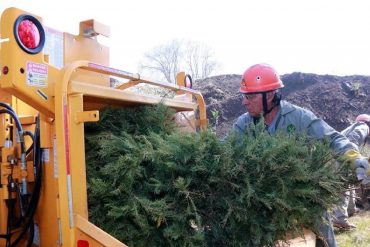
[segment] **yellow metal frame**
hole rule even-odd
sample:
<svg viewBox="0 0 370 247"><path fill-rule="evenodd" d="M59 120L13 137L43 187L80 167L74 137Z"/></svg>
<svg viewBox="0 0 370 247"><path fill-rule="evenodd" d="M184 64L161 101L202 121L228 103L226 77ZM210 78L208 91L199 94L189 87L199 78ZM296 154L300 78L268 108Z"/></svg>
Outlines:
<svg viewBox="0 0 370 247"><path fill-rule="evenodd" d="M67 239L63 238L63 242L70 244L74 242L75 234L81 234L82 229L76 232L70 230L75 227L75 215L87 219L87 206L86 183L80 182L87 180L80 176L85 173L84 160L84 155L79 151L83 145L83 127L80 121L73 121L75 114L81 114L83 105L83 96L91 96L95 98L108 99L113 99L124 102L131 102L143 104L156 104L160 102L180 110L194 110L199 108L201 123L201 127L205 128L207 122L205 118L206 114L204 100L202 96L199 92L183 87L177 85L162 83L141 79L137 76L126 72L114 69L101 65L91 63L87 61L77 61L64 68L59 82L55 87L55 110L56 138L58 141L58 157L59 191L59 197L61 208L60 212L61 216L62 236L68 235ZM112 88L84 83L70 80L77 69L81 69L137 81L141 83L146 83L176 91L180 91L192 94L198 101L198 105L193 103L189 103L173 100L163 100L157 97L140 95L130 92ZM104 240L110 241L110 235L104 235ZM80 164L79 168L71 164L75 163ZM77 177L71 174L79 174ZM73 186L73 184L78 184L78 186ZM77 197L79 202L75 201Z"/></svg>
<svg viewBox="0 0 370 247"><path fill-rule="evenodd" d="M40 114L41 146L45 152L43 185L36 217L42 246L76 246L78 240L87 240L90 246L126 246L88 221L88 216L84 138L84 122L99 121L99 107L112 104L117 106L128 107L132 105L154 105L161 102L179 112L194 112L198 119L192 124L201 129L206 129L207 125L205 102L200 92L184 87L185 74L182 72L177 75L177 84L157 82L141 78L139 74L135 74L108 67L109 55L108 48L101 46L94 37L99 34L109 35L109 30L104 26L92 20L81 23L79 36L63 33L64 45L64 67L59 69L49 64L49 55L41 53L34 55L27 54L20 49L13 38L13 23L18 16L25 14L31 14L15 8L5 10L1 19L2 38L10 38L0 48L0 67L9 66L9 73L0 77L0 99L4 102L10 103L20 117L22 124L30 130L34 128L36 116ZM37 64L46 65L48 70L47 87L38 87L27 85L25 73L20 73L18 68L23 68L30 61ZM163 98L151 95L139 94L126 89L141 83L152 85L174 91L177 95L173 98ZM0 168L3 172L8 169L7 156L11 154L17 155L19 147L6 148L0 143L2 162ZM8 124L9 116L2 114L0 118L0 141L9 138L9 128L15 128ZM4 185L0 193L0 215L6 215L6 209L4 201L7 197L7 192ZM115 88L110 88L109 79L112 75L129 81ZM30 183L34 180L31 168L21 176L27 176ZM48 97L46 101L38 96L37 90L42 90ZM5 224L4 220L0 219L0 234L4 232ZM42 22L41 17L35 17ZM0 247L5 242L0 241ZM3 179L3 185L7 182Z"/></svg>

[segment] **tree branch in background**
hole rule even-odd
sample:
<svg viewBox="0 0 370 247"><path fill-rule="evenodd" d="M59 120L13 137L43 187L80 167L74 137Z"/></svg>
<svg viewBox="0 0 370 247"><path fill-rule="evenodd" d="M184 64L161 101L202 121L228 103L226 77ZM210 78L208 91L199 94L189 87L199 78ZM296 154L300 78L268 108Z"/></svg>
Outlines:
<svg viewBox="0 0 370 247"><path fill-rule="evenodd" d="M218 69L219 65L214 56L214 53L211 48L203 44L192 41L185 42L176 40L172 40L166 44L158 46L147 52L140 64L140 72L151 73L160 78L160 80L164 80L170 83L175 83L176 74L180 71L184 71L192 76L193 80L207 78Z"/></svg>
<svg viewBox="0 0 370 247"><path fill-rule="evenodd" d="M186 50L184 52L184 61L186 65L186 71L190 71L189 72L194 80L207 78L214 72L216 72L219 66L219 65L215 58L213 50L209 47L203 44L189 41L185 46Z"/></svg>

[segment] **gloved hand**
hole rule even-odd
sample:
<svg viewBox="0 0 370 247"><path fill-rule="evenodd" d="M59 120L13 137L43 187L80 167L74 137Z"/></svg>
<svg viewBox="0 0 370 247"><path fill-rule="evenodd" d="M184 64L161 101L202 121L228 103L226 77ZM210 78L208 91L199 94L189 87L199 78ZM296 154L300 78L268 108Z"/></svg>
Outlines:
<svg viewBox="0 0 370 247"><path fill-rule="evenodd" d="M370 184L370 177L366 176L361 182L361 184L366 185Z"/></svg>
<svg viewBox="0 0 370 247"><path fill-rule="evenodd" d="M361 181L369 180L370 183L370 171L369 158L367 158L363 156L358 152L354 150L349 150L342 157L344 161L349 163L356 171L357 179Z"/></svg>
<svg viewBox="0 0 370 247"><path fill-rule="evenodd" d="M356 175L358 180L361 181L361 184L366 185L370 184L370 176L368 176L365 174L365 170L361 168L357 168L356 171Z"/></svg>
<svg viewBox="0 0 370 247"><path fill-rule="evenodd" d="M363 168L356 168L356 174L357 178L359 181L363 181L364 179L370 179L370 178L367 177L366 174L366 170Z"/></svg>
<svg viewBox="0 0 370 247"><path fill-rule="evenodd" d="M361 181L362 184L366 185L370 183L370 176L368 175L369 169L369 164L368 159L362 158L363 159L359 159L355 160L356 167L356 175L358 180Z"/></svg>
<svg viewBox="0 0 370 247"><path fill-rule="evenodd" d="M366 172L369 168L369 159L365 157L361 156L357 158L354 161L355 167L358 168L362 168L366 170Z"/></svg>

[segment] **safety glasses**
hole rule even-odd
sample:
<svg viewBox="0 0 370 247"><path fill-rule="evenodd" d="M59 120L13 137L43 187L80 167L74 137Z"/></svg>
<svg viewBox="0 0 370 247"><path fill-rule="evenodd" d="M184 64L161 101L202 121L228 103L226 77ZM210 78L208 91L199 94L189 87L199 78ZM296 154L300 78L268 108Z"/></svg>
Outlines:
<svg viewBox="0 0 370 247"><path fill-rule="evenodd" d="M243 94L243 95L246 100L252 100L256 98L257 97L257 93L252 93L248 94Z"/></svg>

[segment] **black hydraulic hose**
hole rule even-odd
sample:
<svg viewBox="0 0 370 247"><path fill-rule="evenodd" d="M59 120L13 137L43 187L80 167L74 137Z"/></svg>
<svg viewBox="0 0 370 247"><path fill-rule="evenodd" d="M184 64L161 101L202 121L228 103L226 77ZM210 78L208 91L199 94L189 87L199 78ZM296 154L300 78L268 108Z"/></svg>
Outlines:
<svg viewBox="0 0 370 247"><path fill-rule="evenodd" d="M8 239L6 238L10 237L10 233L9 235L7 234L0 234L0 238Z"/></svg>
<svg viewBox="0 0 370 247"><path fill-rule="evenodd" d="M35 230L33 219L30 225L29 234L29 236L28 241L26 247L32 247L33 242L34 238L34 228Z"/></svg>
<svg viewBox="0 0 370 247"><path fill-rule="evenodd" d="M3 107L9 110L14 112L13 108L7 104L3 102L0 102L0 107Z"/></svg>
<svg viewBox="0 0 370 247"><path fill-rule="evenodd" d="M30 146L27 150L26 153L26 157L27 157L33 148L34 144L34 140L35 142L34 138L35 138L33 133L29 131L24 131L23 134L24 132L24 136L30 136L32 140L32 144Z"/></svg>
<svg viewBox="0 0 370 247"><path fill-rule="evenodd" d="M12 174L13 176L13 167L11 168L11 172L8 176L8 198L6 201L6 205L8 209L7 221L7 225L6 234L2 234L1 233L0 238L5 238L6 240L6 245L7 247L10 246L10 242L12 234L11 232L11 228L13 224L13 218L12 218L14 215L15 199L12 199L11 192L14 192L15 188L16 184L13 179Z"/></svg>
<svg viewBox="0 0 370 247"><path fill-rule="evenodd" d="M35 175L36 177L34 188L32 192L32 196L30 202L30 208L33 207L37 207L38 202L41 189L41 182L42 162L41 158L42 152L40 142L40 130L39 117L37 122L36 122L34 147L35 147L34 152ZM30 216L30 210L27 210L26 216Z"/></svg>
<svg viewBox="0 0 370 247"><path fill-rule="evenodd" d="M35 140L34 134L32 132L28 131L25 131L23 132L24 136L30 136L32 140L32 145L27 149L26 156L32 151ZM27 205L27 195L21 195L21 193L19 193L19 197L21 201L20 202L22 208L26 207L26 211L28 211L29 205ZM20 225L20 224L24 219L26 216L18 219L14 224L15 226ZM36 170L37 169L34 169L34 173ZM34 164L36 164L35 162ZM36 174L35 175L36 177Z"/></svg>
<svg viewBox="0 0 370 247"><path fill-rule="evenodd" d="M193 85L193 81L191 75L187 74L186 73L184 80L184 84L186 88L188 88L192 89ZM189 87L187 87L186 83L186 79L188 79L190 83Z"/></svg>
<svg viewBox="0 0 370 247"><path fill-rule="evenodd" d="M9 199L8 204L8 212L7 223L7 227L6 236L7 234L6 243L6 247L9 247L12 233L11 235L12 218L14 207L14 205L9 205L9 204L13 204L11 197L11 191L9 187L8 189Z"/></svg>
<svg viewBox="0 0 370 247"><path fill-rule="evenodd" d="M0 107L4 107L7 110L13 113L9 113L15 121L17 126L18 130L23 132L23 129L20 123L20 121L18 117L15 113L14 109L7 104L3 102L0 102Z"/></svg>
<svg viewBox="0 0 370 247"><path fill-rule="evenodd" d="M17 116L14 111L7 109L0 109L0 114L9 114L14 120L19 133L19 137L21 140L21 152L24 153L26 152L26 150L23 138L23 129L21 124Z"/></svg>
<svg viewBox="0 0 370 247"><path fill-rule="evenodd" d="M32 134L32 132L28 131L23 132L22 126L17 116L12 108L8 105L0 101L0 107L4 107L6 109L0 109L0 114L8 114L12 117L15 122L19 135L21 147L21 153L26 156L33 148L34 152L34 160L35 182L31 198L25 214L19 221L19 223L24 219L28 219L25 223L21 232L12 244L11 241L12 214L13 210L11 206L8 211L7 228L7 234L3 235L0 235L0 237L6 238L6 247L16 247L23 238L29 229L29 236L27 244L28 247L32 246L34 235L34 223L33 218L36 211L40 196L41 189L42 167L41 153L40 138L40 127L39 116L37 119L36 124L35 135ZM26 150L24 139L26 135L30 136L33 141L32 145Z"/></svg>
<svg viewBox="0 0 370 247"><path fill-rule="evenodd" d="M21 125L20 121L14 111L7 109L0 109L0 114L2 114L6 113L10 115L11 115L11 117L15 120L17 128L19 131L23 131L23 129Z"/></svg>
<svg viewBox="0 0 370 247"><path fill-rule="evenodd" d="M42 177L42 162L41 157L40 134L40 127L39 118L38 116L36 123L35 133L34 138L34 161L36 165L36 171L37 173L35 181L34 187L30 201L29 206L25 215L25 218L29 218L28 219L23 228L21 232L18 236L10 246L11 247L16 247L17 245L23 238L27 232L27 230L34 231L30 228L34 227L33 218L37 208L38 202L40 197Z"/></svg>
<svg viewBox="0 0 370 247"><path fill-rule="evenodd" d="M17 221L13 223L13 227L21 226L19 225L24 221L24 217L22 215ZM17 189L18 194L18 198L20 198L20 200L24 200L23 199L20 192L19 187ZM22 208L23 206L23 202L19 202L22 203Z"/></svg>
<svg viewBox="0 0 370 247"><path fill-rule="evenodd" d="M12 174L13 176L13 167L11 168L11 172L8 176L8 198L6 201L6 205L8 209L7 220L7 227L6 234L0 234L0 238L5 238L6 240L6 246L9 246L10 244L10 240L12 235L11 230L11 226L13 225L12 218L14 214L14 212L15 202L14 204L15 199L12 199L11 192L15 192L13 191L17 189L16 188L12 186L16 186L16 184L13 179Z"/></svg>
<svg viewBox="0 0 370 247"><path fill-rule="evenodd" d="M27 151L31 152L29 151L31 150L26 150L26 144L25 146L24 135L28 135L32 137L34 143L34 138L32 133L28 131L24 132L22 126L18 117L12 108L8 105L2 102L0 102L0 106L6 108L4 109L0 109L0 114L9 114L15 122L18 131L18 135L20 143L21 149L21 158L22 166L26 166L26 163ZM24 208L28 208L28 205L26 205L27 200L26 198L26 194L20 196L20 205L22 210L22 212ZM23 219L21 218L18 223ZM25 193L27 192L22 192Z"/></svg>
<svg viewBox="0 0 370 247"><path fill-rule="evenodd" d="M26 157L30 154L33 149L33 142L27 150L26 153Z"/></svg>
<svg viewBox="0 0 370 247"><path fill-rule="evenodd" d="M28 156L33 149L34 144L35 140L34 134L32 132L28 131L25 131L23 132L24 136L30 136L32 140L32 142L31 146L27 149L26 153L26 157ZM29 205L26 205L27 201L27 199L26 195L21 195L19 192L19 197L21 201L21 207L23 208L25 204L26 210L27 211L28 211ZM26 217L26 213L25 216L20 218L17 221L14 225L16 226L20 225L23 220L24 222L24 218ZM34 165L36 164L35 161L35 154L34 157ZM35 175L36 177L36 169L34 169Z"/></svg>
<svg viewBox="0 0 370 247"><path fill-rule="evenodd" d="M34 138L35 138L33 133L29 131L24 131L24 135L26 136L30 136L33 142L34 142Z"/></svg>

